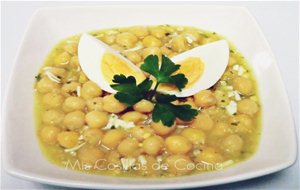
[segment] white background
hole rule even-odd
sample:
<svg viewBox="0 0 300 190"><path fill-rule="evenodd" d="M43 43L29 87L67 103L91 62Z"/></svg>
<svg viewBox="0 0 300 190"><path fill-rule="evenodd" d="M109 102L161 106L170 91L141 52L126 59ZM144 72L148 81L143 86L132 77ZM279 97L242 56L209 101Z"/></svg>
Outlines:
<svg viewBox="0 0 300 190"><path fill-rule="evenodd" d="M213 2L209 3L203 2L196 4L214 4L235 5L244 6L250 9L260 25L275 54L289 97L291 104L296 126L298 132L299 124L299 33L299 4L296 2ZM16 54L29 20L34 11L39 7L52 6L92 5L96 5L105 4L102 2L49 2L2 2L1 21L2 34L1 51L1 86L2 96L5 92L9 76L12 71L12 67ZM246 181L228 184L205 189L299 189L299 158L296 164L286 170L262 177ZM15 178L8 175L1 169L1 189L63 189L58 187L45 185ZM121 4L116 2L111 4ZM180 4L178 2L171 4ZM0 100L3 101L3 95Z"/></svg>

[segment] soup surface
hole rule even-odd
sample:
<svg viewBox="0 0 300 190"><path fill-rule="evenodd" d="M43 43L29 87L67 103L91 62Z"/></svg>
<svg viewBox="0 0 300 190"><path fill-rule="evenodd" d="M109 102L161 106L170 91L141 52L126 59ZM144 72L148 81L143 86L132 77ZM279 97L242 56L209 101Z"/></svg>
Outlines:
<svg viewBox="0 0 300 190"><path fill-rule="evenodd" d="M220 170L251 157L255 152L258 145L260 133L260 117L261 109L255 79L244 57L231 45L229 62L225 72L217 83L209 89L201 91L192 96L176 100L175 104L189 104L200 112L192 121L183 121L177 118L174 125L170 127L152 121L151 116L154 105L152 101L142 100L130 108L117 100L113 95L102 90L85 75L81 69L78 59L77 49L80 35L70 37L58 43L49 54L36 77L35 92L35 103L36 127L41 149L48 160L64 168L95 174L132 177L168 177L186 175L209 171ZM95 31L89 33L107 44L137 65L141 65L146 57L153 54L161 58L163 54L170 58L176 55L198 46L225 38L215 33L191 27L160 25L158 26L136 26L125 28L118 28Z"/></svg>

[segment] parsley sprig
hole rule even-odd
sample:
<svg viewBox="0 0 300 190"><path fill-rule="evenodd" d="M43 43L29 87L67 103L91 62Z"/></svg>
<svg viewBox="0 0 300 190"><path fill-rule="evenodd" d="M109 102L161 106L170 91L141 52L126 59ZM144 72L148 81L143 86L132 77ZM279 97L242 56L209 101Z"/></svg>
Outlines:
<svg viewBox="0 0 300 190"><path fill-rule="evenodd" d="M174 123L176 118L178 118L185 121L189 121L195 117L198 113L198 111L187 104L180 105L176 105L171 103L179 99L175 95L163 94L157 92L158 86L163 83L172 84L180 91L185 87L188 81L184 74L174 74L181 66L174 63L167 57L163 55L162 60L161 66L159 68L159 58L155 55L149 55L144 61L140 68L144 71L150 74L156 78L156 83L154 88L152 91L151 89L153 82L151 79L147 78L139 84L136 83L136 79L132 76L127 77L122 74L114 76L113 81L115 83L110 86L117 91L115 98L128 106L132 106L141 100L144 99L151 101L155 103L154 109L152 114L152 118L155 123L160 121L166 126L171 127Z"/></svg>

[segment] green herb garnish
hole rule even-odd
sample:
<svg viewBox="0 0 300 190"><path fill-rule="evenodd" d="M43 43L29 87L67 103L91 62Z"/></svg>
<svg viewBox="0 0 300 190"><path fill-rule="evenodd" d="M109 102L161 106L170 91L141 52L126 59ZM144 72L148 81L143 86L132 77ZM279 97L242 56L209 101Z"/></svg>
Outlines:
<svg viewBox="0 0 300 190"><path fill-rule="evenodd" d="M144 99L151 101L155 104L152 116L153 121L157 122L161 121L165 126L171 127L174 123L176 118L178 118L185 121L189 121L195 117L198 113L198 111L187 104L181 105L176 105L172 103L179 98L174 95L162 94L157 92L158 85L163 83L172 84L180 91L185 87L188 81L184 74L174 74L180 67L180 65L177 65L170 60L170 59L163 55L162 60L161 66L159 68L159 58L155 55L150 55L145 59L143 64L141 65L141 69L156 78L156 83L154 88L152 91L151 88L153 81L148 78L139 84L136 84L136 79L132 76L127 77L123 75L114 75L113 82L116 83L110 86L117 91L115 98L128 106L132 106L141 100Z"/></svg>
<svg viewBox="0 0 300 190"><path fill-rule="evenodd" d="M36 81L39 81L41 78L41 74L39 72L39 74L35 76Z"/></svg>

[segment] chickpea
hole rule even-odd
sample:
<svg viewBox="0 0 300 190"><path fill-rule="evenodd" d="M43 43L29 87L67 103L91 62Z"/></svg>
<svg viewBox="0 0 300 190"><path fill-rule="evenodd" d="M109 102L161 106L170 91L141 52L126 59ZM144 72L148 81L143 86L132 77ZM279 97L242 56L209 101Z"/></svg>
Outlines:
<svg viewBox="0 0 300 190"><path fill-rule="evenodd" d="M166 147L169 152L173 154L185 154L189 152L192 148L192 143L186 138L182 136L178 135L174 135L174 136L167 137L165 141Z"/></svg>
<svg viewBox="0 0 300 190"><path fill-rule="evenodd" d="M95 97L100 96L102 95L102 91L98 86L98 85L91 81L87 81L89 82L84 83L82 88L81 91L81 95L85 100L90 99Z"/></svg>
<svg viewBox="0 0 300 190"><path fill-rule="evenodd" d="M77 50L78 44L76 43L70 43L66 44L64 48L66 52L67 51L69 53L75 55L73 54L77 54Z"/></svg>
<svg viewBox="0 0 300 190"><path fill-rule="evenodd" d="M137 52L133 51L128 51L130 52L126 52L124 53L125 57L126 57L131 61L136 64L141 62L142 60L142 58Z"/></svg>
<svg viewBox="0 0 300 190"><path fill-rule="evenodd" d="M242 138L239 136L235 134L231 135L230 135L225 138L222 142L221 146L224 151L230 154L236 154L240 153L240 152L243 147L243 143L244 143Z"/></svg>
<svg viewBox="0 0 300 190"><path fill-rule="evenodd" d="M237 63L237 61L235 57L234 58L232 54L230 54L229 61L228 65L231 66Z"/></svg>
<svg viewBox="0 0 300 190"><path fill-rule="evenodd" d="M134 157L138 155L139 153L139 149L138 151L139 145L139 144L137 140L136 139L128 138L126 139L125 139L118 145L117 149L119 153L123 156L128 156L128 157L132 156Z"/></svg>
<svg viewBox="0 0 300 190"><path fill-rule="evenodd" d="M92 145L96 145L100 144L102 137L103 139L104 134L100 129L94 128L90 128L86 130L83 135L86 142Z"/></svg>
<svg viewBox="0 0 300 190"><path fill-rule="evenodd" d="M114 43L116 39L116 36L112 35L105 35L102 39L105 43L110 45Z"/></svg>
<svg viewBox="0 0 300 190"><path fill-rule="evenodd" d="M237 104L237 109L238 113L248 114L249 115L253 115L258 112L258 106L255 101L254 101L250 99L244 99L240 101Z"/></svg>
<svg viewBox="0 0 300 190"><path fill-rule="evenodd" d="M73 96L69 97L64 101L63 106L63 110L67 112L69 112L79 110L83 110L85 107L85 102L82 98L78 97L74 97Z"/></svg>
<svg viewBox="0 0 300 190"><path fill-rule="evenodd" d="M62 111L53 109L49 109L51 110L48 110L43 113L42 120L45 124L53 125L57 125L61 123L64 118L64 113Z"/></svg>
<svg viewBox="0 0 300 190"><path fill-rule="evenodd" d="M78 144L79 133L72 131L65 131L61 132L57 135L57 139L60 145L66 148L72 148Z"/></svg>
<svg viewBox="0 0 300 190"><path fill-rule="evenodd" d="M108 163L117 164L115 165L119 165L122 163L120 162L121 156L118 151L114 150L112 150L110 151L109 152L107 156L107 159Z"/></svg>
<svg viewBox="0 0 300 190"><path fill-rule="evenodd" d="M230 122L232 127L233 127L235 132L240 133L251 133L253 129L253 122L250 116L243 114L239 114L230 118Z"/></svg>
<svg viewBox="0 0 300 190"><path fill-rule="evenodd" d="M167 55L169 58L170 56L173 52L171 48L164 46L163 46L159 49L161 49L162 54Z"/></svg>
<svg viewBox="0 0 300 190"><path fill-rule="evenodd" d="M182 136L186 138L191 142L194 144L204 144L205 142L205 140L206 136L204 132L199 129L193 128L185 128L181 133Z"/></svg>
<svg viewBox="0 0 300 190"><path fill-rule="evenodd" d="M42 141L48 144L52 145L57 143L57 136L61 130L60 129L60 128L50 125L45 125L47 126L43 126L40 132L40 134Z"/></svg>
<svg viewBox="0 0 300 190"><path fill-rule="evenodd" d="M111 44L111 48L118 52L121 52L125 50L125 48L119 45L115 44L113 44L112 46Z"/></svg>
<svg viewBox="0 0 300 190"><path fill-rule="evenodd" d="M64 66L68 64L71 58L71 56L68 52L64 52L60 54L56 57L55 56L55 60L54 61L56 66Z"/></svg>
<svg viewBox="0 0 300 190"><path fill-rule="evenodd" d="M163 125L161 121L157 122L153 122L151 123L151 127L157 135L159 135L163 136L167 135L171 133L175 130L175 123L174 125L170 127L166 126Z"/></svg>
<svg viewBox="0 0 300 190"><path fill-rule="evenodd" d="M49 68L49 71L55 75L56 76L61 78L65 78L66 74L66 70L63 68L62 68L53 67Z"/></svg>
<svg viewBox="0 0 300 190"><path fill-rule="evenodd" d="M201 107L208 108L206 107L214 106L217 102L217 100L213 93L209 90L204 90L194 95L194 98L196 106Z"/></svg>
<svg viewBox="0 0 300 190"><path fill-rule="evenodd" d="M89 80L85 74L84 72L80 71L79 76L78 82L79 81L81 83L85 83L89 81Z"/></svg>
<svg viewBox="0 0 300 190"><path fill-rule="evenodd" d="M147 115L143 114L139 112L133 111L129 111L131 112L127 112L121 116L121 120L122 119L126 121L131 122L138 123L147 119L148 118Z"/></svg>
<svg viewBox="0 0 300 190"><path fill-rule="evenodd" d="M125 132L123 130L119 129L115 129L107 131L102 140L102 144L107 147L111 149L115 149L119 144L126 136Z"/></svg>
<svg viewBox="0 0 300 190"><path fill-rule="evenodd" d="M147 28L143 26L136 26L131 28L130 27L129 31L139 38L142 38L148 35L149 33Z"/></svg>
<svg viewBox="0 0 300 190"><path fill-rule="evenodd" d="M102 128L106 126L108 122L109 118L109 114L108 116L107 112L92 111L88 113L87 113L85 117L85 120L89 127L94 128Z"/></svg>
<svg viewBox="0 0 300 190"><path fill-rule="evenodd" d="M151 35L156 37L157 38L162 38L166 36L167 31L161 28L154 28L150 29L150 31Z"/></svg>
<svg viewBox="0 0 300 190"><path fill-rule="evenodd" d="M78 68L79 67L79 63L78 56L74 55L76 56L73 56L70 60L69 66L72 68Z"/></svg>
<svg viewBox="0 0 300 190"><path fill-rule="evenodd" d="M147 126L146 127L138 125L139 126L136 126L130 129L130 132L131 136L135 138L139 141L141 141L145 139L146 138L147 138L153 134L153 133L152 129Z"/></svg>
<svg viewBox="0 0 300 190"><path fill-rule="evenodd" d="M65 83L62 87L61 92L63 95L68 97L69 96L78 93L76 92L78 87L80 87L80 83L76 82L71 82L69 83Z"/></svg>
<svg viewBox="0 0 300 190"><path fill-rule="evenodd" d="M85 119L85 114L81 111L74 111L69 113L65 116L65 117L63 121L64 126L66 126L69 130L73 130L82 128L84 126L85 122L84 117Z"/></svg>
<svg viewBox="0 0 300 190"><path fill-rule="evenodd" d="M237 77L233 79L233 83L232 84L234 89L241 93L241 94L246 95L250 95L254 92L254 88L253 84L251 80L243 77Z"/></svg>
<svg viewBox="0 0 300 190"><path fill-rule="evenodd" d="M92 99L88 99L86 102L86 106L87 104L88 111L103 111L103 98L99 97L96 97Z"/></svg>
<svg viewBox="0 0 300 190"><path fill-rule="evenodd" d="M201 163L201 162L213 164L219 163L223 162L223 158L221 154L215 149L211 147L207 147L202 151L201 152L195 159L196 162Z"/></svg>
<svg viewBox="0 0 300 190"><path fill-rule="evenodd" d="M177 175L183 175L191 173L195 166L193 162L192 162L188 156L180 155L171 155L166 158L166 164L168 165L168 169L167 171L172 174Z"/></svg>
<svg viewBox="0 0 300 190"><path fill-rule="evenodd" d="M220 122L216 123L216 124L214 128L210 134L215 137L219 138L224 136L232 132L229 124L228 124L224 122Z"/></svg>
<svg viewBox="0 0 300 190"><path fill-rule="evenodd" d="M147 155L151 155L153 156L158 155L161 151L164 145L164 143L163 139L159 136L152 136L148 138L146 138L143 142L142 147L145 153L149 154Z"/></svg>
<svg viewBox="0 0 300 190"><path fill-rule="evenodd" d="M159 59L160 57L161 59L162 54L160 48L156 47L149 47L142 50L142 55L143 59L144 59L150 55L157 55Z"/></svg>
<svg viewBox="0 0 300 190"><path fill-rule="evenodd" d="M142 40L144 46L147 47L160 47L162 45L161 41L153 36L148 36L144 38L143 41Z"/></svg>
<svg viewBox="0 0 300 190"><path fill-rule="evenodd" d="M144 113L148 113L152 111L154 107L154 104L151 102L147 100L144 100L144 99L140 101L133 106L133 109L136 111Z"/></svg>
<svg viewBox="0 0 300 190"><path fill-rule="evenodd" d="M60 94L55 92L51 92L46 94L42 97L42 102L45 107L48 108L56 108L60 107L60 106L64 100L63 96Z"/></svg>
<svg viewBox="0 0 300 190"><path fill-rule="evenodd" d="M102 159L106 156L105 155L99 148L92 146L84 146L78 150L77 155L78 159L85 164L94 165L98 165L101 160Z"/></svg>
<svg viewBox="0 0 300 190"><path fill-rule="evenodd" d="M59 88L59 84L50 80L48 77L44 77L39 81L38 82L36 87L38 92L43 93L47 93Z"/></svg>
<svg viewBox="0 0 300 190"><path fill-rule="evenodd" d="M118 44L127 48L129 48L133 47L138 40L138 38L133 34L128 32L125 32L118 34L116 38L116 41Z"/></svg>
<svg viewBox="0 0 300 190"><path fill-rule="evenodd" d="M115 98L113 94L109 95L108 95L104 97L103 98L103 109L108 112L113 113L119 113L123 111L127 108L126 105L120 102Z"/></svg>
<svg viewBox="0 0 300 190"><path fill-rule="evenodd" d="M185 51L187 49L187 45L186 40L183 36L177 36L173 38L171 42L171 46L173 50L180 53L181 52Z"/></svg>
<svg viewBox="0 0 300 190"><path fill-rule="evenodd" d="M198 128L205 131L208 131L212 129L214 124L213 120L212 120L208 114L202 113L200 115L199 113L193 121L191 125L191 127Z"/></svg>

